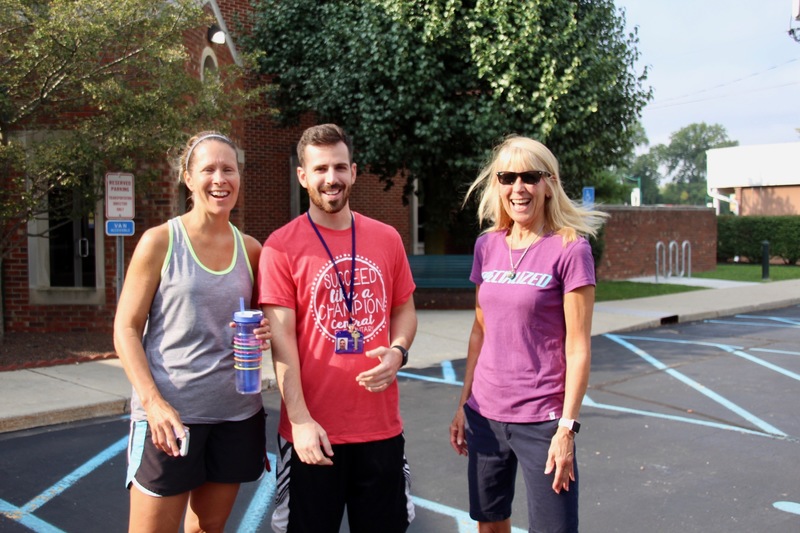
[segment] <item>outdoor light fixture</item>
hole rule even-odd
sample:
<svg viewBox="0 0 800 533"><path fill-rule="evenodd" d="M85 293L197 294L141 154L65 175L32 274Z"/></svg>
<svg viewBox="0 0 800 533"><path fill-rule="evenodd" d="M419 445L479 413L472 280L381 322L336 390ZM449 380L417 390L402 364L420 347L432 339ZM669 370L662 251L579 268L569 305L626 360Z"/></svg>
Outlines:
<svg viewBox="0 0 800 533"><path fill-rule="evenodd" d="M224 44L226 41L226 33L222 30L218 24L215 23L208 27L207 37L208 41L212 43L219 44Z"/></svg>

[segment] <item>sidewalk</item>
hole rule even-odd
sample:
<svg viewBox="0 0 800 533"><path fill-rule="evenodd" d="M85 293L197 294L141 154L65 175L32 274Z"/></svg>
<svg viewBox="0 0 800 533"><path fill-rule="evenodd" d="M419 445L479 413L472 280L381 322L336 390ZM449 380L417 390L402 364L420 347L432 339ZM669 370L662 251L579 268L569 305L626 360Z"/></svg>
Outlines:
<svg viewBox="0 0 800 533"><path fill-rule="evenodd" d="M128 411L131 388L118 360L112 359L79 364L0 372L0 433L104 416L125 415ZM694 278L672 279L660 283L698 284L709 289L670 295L597 303L594 310L592 335L649 328L661 325L687 322L800 304L800 280L763 283L742 283ZM466 347L474 312L461 310L448 311L418 310L418 334L411 350L409 368L423 368L466 357ZM273 375L265 375L264 391L274 390ZM640 282L654 282L654 278L641 278ZM271 373L270 365L266 365L267 372Z"/></svg>

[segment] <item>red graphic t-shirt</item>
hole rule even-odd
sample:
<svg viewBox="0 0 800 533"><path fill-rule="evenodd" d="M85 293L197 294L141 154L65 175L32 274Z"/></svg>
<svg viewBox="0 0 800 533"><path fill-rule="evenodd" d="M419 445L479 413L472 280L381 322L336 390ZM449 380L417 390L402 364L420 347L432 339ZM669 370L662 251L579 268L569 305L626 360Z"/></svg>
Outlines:
<svg viewBox="0 0 800 533"><path fill-rule="evenodd" d="M363 353L336 354L336 332L346 329L351 316L342 288L343 284L348 299L353 286L352 319L363 336L365 352L380 346L388 346L390 341L389 322L392 308L404 304L412 295L415 287L401 238L393 227L355 213L355 265L353 269L353 245L351 229L333 230L317 225L325 245L321 241L304 214L270 235L264 246L259 265L259 300L262 305L275 305L293 309L296 314L296 331L304 397L312 417L324 428L332 444L367 442L394 437L402 432L397 381L384 392L373 394L356 383L355 376L379 364L379 360L367 358ZM290 422L282 405L279 433L288 440L292 439ZM335 267L324 246L326 245L336 263ZM337 269L342 282L337 279Z"/></svg>

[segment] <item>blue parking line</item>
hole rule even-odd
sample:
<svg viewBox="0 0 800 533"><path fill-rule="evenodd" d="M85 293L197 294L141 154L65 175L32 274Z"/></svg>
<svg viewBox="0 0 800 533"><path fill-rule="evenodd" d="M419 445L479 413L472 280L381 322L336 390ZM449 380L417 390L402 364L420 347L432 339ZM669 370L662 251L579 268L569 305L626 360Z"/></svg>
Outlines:
<svg viewBox="0 0 800 533"><path fill-rule="evenodd" d="M608 404L598 403L585 394L582 406L599 409L656 418L692 424L742 433L758 436L772 438L781 438L777 435L771 434L736 426L681 416L665 414L652 411L641 410Z"/></svg>
<svg viewBox="0 0 800 533"><path fill-rule="evenodd" d="M781 501L773 503L773 507L779 510L787 512L798 515L800 515L800 503L795 502Z"/></svg>
<svg viewBox="0 0 800 533"><path fill-rule="evenodd" d="M800 327L800 326L789 326L785 324L773 324L761 322L749 322L728 320L714 319L708 319L703 321L706 323L717 324L725 324L741 326L743 325L763 327L766 328L781 328L785 329L790 328L796 328Z"/></svg>
<svg viewBox="0 0 800 533"><path fill-rule="evenodd" d="M30 512L34 511L68 489L82 478L91 473L97 468L113 457L125 450L127 446L128 436L122 438L79 467L29 502L22 509L26 512Z"/></svg>
<svg viewBox="0 0 800 533"><path fill-rule="evenodd" d="M620 338L635 340L643 340L656 342L686 344L698 345L717 348L728 353L732 354L769 369L792 379L800 381L800 374L796 373L774 364L749 354L744 351L743 347L729 345L718 343L691 341L675 339L669 339L650 337L621 335ZM770 350L761 350L765 352Z"/></svg>
<svg viewBox="0 0 800 533"><path fill-rule="evenodd" d="M17 507L4 500L0 500L0 514L37 533L66 533L60 529Z"/></svg>
<svg viewBox="0 0 800 533"><path fill-rule="evenodd" d="M736 315L736 318L759 319L770 320L784 323L792 325L800 325L800 321L796 319L792 319L784 317L763 316L753 315Z"/></svg>
<svg viewBox="0 0 800 533"><path fill-rule="evenodd" d="M443 375L444 380L450 382L456 382L456 374L451 361L448 360L441 363Z"/></svg>
<svg viewBox="0 0 800 533"><path fill-rule="evenodd" d="M800 352L774 349L762 348L750 348L750 351L755 351L772 353L790 355L800 355Z"/></svg>
<svg viewBox="0 0 800 533"><path fill-rule="evenodd" d="M605 337L625 347L649 363L656 368L663 371L686 385L730 410L747 420L764 431L768 433L783 437L787 436L784 432L764 421L754 415L731 401L678 371L667 366L649 354L625 340L620 336L612 334L604 334Z"/></svg>
<svg viewBox="0 0 800 533"><path fill-rule="evenodd" d="M265 521L268 508L274 497L276 488L276 474L274 470L271 472L265 472L260 481L259 485L248 506L236 532L247 533L254 531L259 531L261 526ZM268 452L267 457L274 469L276 467L276 455Z"/></svg>
<svg viewBox="0 0 800 533"><path fill-rule="evenodd" d="M69 474L21 507L12 506L8 502L0 501L0 513L13 520L39 533L49 533L60 532L61 530L36 517L32 513L69 488L103 464L126 449L129 437L125 436L98 454Z"/></svg>
<svg viewBox="0 0 800 533"><path fill-rule="evenodd" d="M459 529L459 533L471 533L476 531L477 523L469 517L469 513L459 509L443 505L442 504L414 496L413 499L415 506L446 516L450 516L456 520ZM517 527L512 527L512 533L525 533L525 530Z"/></svg>
<svg viewBox="0 0 800 533"><path fill-rule="evenodd" d="M457 380L451 361L445 361L441 363L443 376L444 377L440 378L416 374L403 371L397 372L397 376L412 379L436 383L459 386L463 386L463 382Z"/></svg>

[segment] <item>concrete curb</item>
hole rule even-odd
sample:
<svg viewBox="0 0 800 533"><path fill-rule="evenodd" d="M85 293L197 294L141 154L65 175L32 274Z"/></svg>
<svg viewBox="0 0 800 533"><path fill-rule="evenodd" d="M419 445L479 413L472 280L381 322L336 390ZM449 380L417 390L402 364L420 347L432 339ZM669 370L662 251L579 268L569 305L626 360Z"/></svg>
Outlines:
<svg viewBox="0 0 800 533"><path fill-rule="evenodd" d="M127 398L60 410L36 412L7 418L0 418L0 433L16 431L97 418L127 415L130 411L130 402Z"/></svg>

